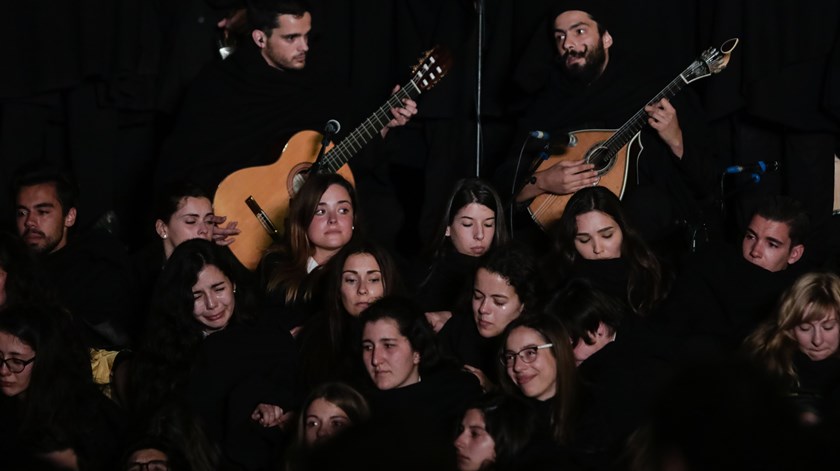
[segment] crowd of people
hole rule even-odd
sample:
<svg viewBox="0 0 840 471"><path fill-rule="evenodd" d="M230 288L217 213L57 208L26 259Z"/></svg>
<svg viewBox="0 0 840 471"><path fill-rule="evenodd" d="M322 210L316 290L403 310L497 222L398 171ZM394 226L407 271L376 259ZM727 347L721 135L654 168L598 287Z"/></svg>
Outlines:
<svg viewBox="0 0 840 471"><path fill-rule="evenodd" d="M310 104L312 85L304 74L314 11L305 1L254 0L218 26L225 29L246 18L246 44L196 78L164 148L151 206L150 243L130 251L107 220L79 230L87 196L68 172L23 166L13 181L15 232L0 232L0 468L12 470L110 470L145 471L381 469L663 471L710 469L790 470L824 468L838 462L835 440L840 434L840 278L833 253L808 254L818 236L810 210L790 196L770 196L757 203L733 247L706 212L717 182L699 102L690 94L650 101L649 78L633 69L631 55L609 31L602 2L560 2L549 18L556 59L544 88L520 111L515 148L492 178L443 178L434 189L436 223L419 230L422 242L408 252L381 234L390 214L371 211L368 176L311 171L303 174L288 203L288 213L254 268L237 256L248 229L214 209L213 189L231 169L259 164L285 144L283 133L319 122L323 108L335 105L326 93ZM640 107L639 155L627 149L623 184L617 189L606 186L607 170L580 156L541 166L522 163L553 147L537 132L568 133L575 129L615 128ZM423 105L394 88L387 112L373 123L372 147L404 145ZM211 133L205 122L240 131L249 146L242 160L229 159L234 142ZM533 202L547 195L566 201L556 218L546 220ZM450 123L443 119L423 131L435 150ZM310 108L298 115L272 112L280 106Z"/></svg>

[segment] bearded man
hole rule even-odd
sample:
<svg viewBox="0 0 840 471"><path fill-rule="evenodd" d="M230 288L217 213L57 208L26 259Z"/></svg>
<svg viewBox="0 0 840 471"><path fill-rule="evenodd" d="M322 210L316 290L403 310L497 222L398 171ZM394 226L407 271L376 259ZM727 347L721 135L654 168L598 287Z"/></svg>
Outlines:
<svg viewBox="0 0 840 471"><path fill-rule="evenodd" d="M671 70L664 76L641 66L642 62L629 51L640 49L628 43L624 49L618 47L619 39L611 35L603 18L610 17L611 22L620 21L620 16L609 2L589 1L585 2L566 1L555 12L551 26L556 55L547 84L531 101L519 118L514 157L496 173L503 193L510 190L512 199L521 206L543 193L570 194L584 187L598 184L600 180L592 165L582 159L562 161L536 172L529 156L519 157L523 142L533 142L534 131L542 131L554 137L581 130L615 130L631 119L639 109L647 114L640 138L641 153L637 159L632 152L623 200L632 222L648 241L657 242L676 235L676 221L701 221L703 216L699 201L714 192L716 174L709 146L708 130L699 102L689 89L683 90L670 101L666 99L650 102L673 78ZM514 183L509 180L511 175L516 175Z"/></svg>

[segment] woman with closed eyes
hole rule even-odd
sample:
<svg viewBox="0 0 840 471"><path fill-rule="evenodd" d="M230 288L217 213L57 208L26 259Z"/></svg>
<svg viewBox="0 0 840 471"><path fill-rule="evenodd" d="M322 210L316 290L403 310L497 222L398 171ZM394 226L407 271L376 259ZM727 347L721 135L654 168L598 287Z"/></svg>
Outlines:
<svg viewBox="0 0 840 471"><path fill-rule="evenodd" d="M492 185L478 178L461 179L453 189L446 208L440 222L436 238L431 245L432 261L415 290L415 298L435 330L439 331L451 317L460 311L469 312L468 303L471 282L476 266L480 259L508 241L509 237L501 199Z"/></svg>
<svg viewBox="0 0 840 471"><path fill-rule="evenodd" d="M800 277L783 295L776 310L776 315L764 323L746 339L744 347L752 359L778 381L796 407L802 421L807 424L816 424L830 415L836 416L840 412L835 404L840 390L840 277L831 273L809 273Z"/></svg>
<svg viewBox="0 0 840 471"><path fill-rule="evenodd" d="M588 278L606 292L626 301L631 310L640 315L648 315L665 298L669 285L658 259L633 228L629 226L618 197L606 188L595 186L579 190L570 199L562 216L554 228L554 256L552 261L560 266L564 278L558 284L575 277Z"/></svg>

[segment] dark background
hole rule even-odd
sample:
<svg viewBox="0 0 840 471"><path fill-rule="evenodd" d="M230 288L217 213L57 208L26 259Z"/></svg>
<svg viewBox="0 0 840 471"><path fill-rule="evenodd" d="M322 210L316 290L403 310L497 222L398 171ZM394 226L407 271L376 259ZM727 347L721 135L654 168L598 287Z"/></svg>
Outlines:
<svg viewBox="0 0 840 471"><path fill-rule="evenodd" d="M14 173L24 166L41 165L70 169L81 186L80 226L90 226L110 209L117 213L117 232L131 249L153 236L149 212L152 174L161 144L167 136L185 88L203 66L216 59L217 22L238 6L239 2L218 0L56 0L36 2L8 2L4 9L5 24L0 33L0 192L0 224L11 229L14 220L9 188ZM787 194L804 201L820 231L832 227L833 162L840 119L840 2L766 0L664 1L635 2L616 0L609 3L609 28L616 42L650 58L638 66L675 76L705 49L733 36L742 40L725 72L691 85L701 95L715 137L719 167L765 160L782 161L782 171L755 184L743 177L726 181L726 222L736 234L758 195ZM394 84L408 81L410 66L433 44L446 44L455 54L456 66L440 86L419 98L420 114L380 152L363 152L353 163L370 219L390 223L374 233L382 239L400 238L403 252L425 239L441 201L456 178L476 174L477 2L461 0L313 0L314 27L308 68L350 90L343 112L348 130L384 102ZM489 177L510 149L515 107L541 88L552 53L548 25L554 0L485 0L481 114L482 127L480 176ZM827 250L835 242L834 232L819 232Z"/></svg>

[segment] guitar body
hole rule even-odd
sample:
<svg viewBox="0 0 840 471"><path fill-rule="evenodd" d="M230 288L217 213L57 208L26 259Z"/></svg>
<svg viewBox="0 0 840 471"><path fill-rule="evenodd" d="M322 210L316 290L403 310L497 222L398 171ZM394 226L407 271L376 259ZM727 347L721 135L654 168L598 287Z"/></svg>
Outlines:
<svg viewBox="0 0 840 471"><path fill-rule="evenodd" d="M551 155L538 166L537 171L541 171L547 169L561 161L571 161L583 159L588 162L595 164L595 168L599 173L600 179L597 185L605 187L621 198L625 191L629 167L629 163L632 159L631 150L637 147L633 144L639 140L638 134L629 142L618 150L614 155L601 145L615 134L615 130L582 130L573 133L575 145L566 148L566 152L558 155ZM572 194L559 195L559 194L544 193L534 198L527 209L532 218L541 228L546 229L561 217Z"/></svg>
<svg viewBox="0 0 840 471"><path fill-rule="evenodd" d="M230 248L240 262L251 270L256 268L266 248L274 241L245 202L249 195L253 197L279 231L283 232L291 197L301 185L306 173L317 158L323 136L316 131L303 131L295 134L284 147L278 160L270 165L244 168L229 175L218 185L214 198L214 213L226 216L228 221L236 221L241 232ZM345 164L337 172L354 185L354 180L349 166Z"/></svg>

